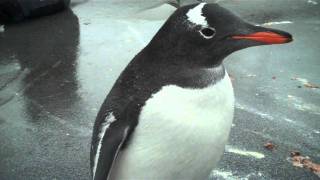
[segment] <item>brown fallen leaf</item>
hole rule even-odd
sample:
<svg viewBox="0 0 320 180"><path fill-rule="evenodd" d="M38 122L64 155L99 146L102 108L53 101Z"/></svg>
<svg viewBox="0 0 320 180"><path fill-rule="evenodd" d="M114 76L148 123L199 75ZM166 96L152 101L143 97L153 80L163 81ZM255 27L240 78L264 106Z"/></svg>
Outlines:
<svg viewBox="0 0 320 180"><path fill-rule="evenodd" d="M298 81L303 84L304 87L309 88L320 88L320 86L314 84L309 82L307 79L296 77L292 77L291 80L295 80ZM299 85L298 87L300 88Z"/></svg>
<svg viewBox="0 0 320 180"><path fill-rule="evenodd" d="M318 176L320 177L320 164L315 163L307 156L302 156L299 151L294 151L290 153L292 164L293 166L308 169L314 173Z"/></svg>
<svg viewBox="0 0 320 180"><path fill-rule="evenodd" d="M303 163L302 162L305 158L303 156L297 155L299 156L295 156L291 158L293 166L298 167L304 168L303 167Z"/></svg>
<svg viewBox="0 0 320 180"><path fill-rule="evenodd" d="M308 88L320 88L320 87L314 84L312 84L308 82L309 83L305 83L304 86Z"/></svg>
<svg viewBox="0 0 320 180"><path fill-rule="evenodd" d="M315 163L313 162L309 159L308 159L304 161L303 161L305 168L311 169L310 170L318 175L320 175L320 164Z"/></svg>
<svg viewBox="0 0 320 180"><path fill-rule="evenodd" d="M264 147L269 150L274 150L276 146L272 143L270 142L268 142L264 144Z"/></svg>

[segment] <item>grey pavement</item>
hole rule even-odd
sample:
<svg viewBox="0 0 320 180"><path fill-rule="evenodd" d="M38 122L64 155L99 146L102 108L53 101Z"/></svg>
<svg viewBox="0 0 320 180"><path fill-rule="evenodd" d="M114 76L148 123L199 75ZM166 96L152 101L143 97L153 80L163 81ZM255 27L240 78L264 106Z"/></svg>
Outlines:
<svg viewBox="0 0 320 180"><path fill-rule="evenodd" d="M131 6L125 9L123 3L108 3L104 1L81 1L64 12L23 22L18 24L5 25L0 28L0 180L37 179L73 179L77 180L90 179L89 162L90 141L94 120L98 110L106 95L121 72L128 63L150 40L173 10L174 8L167 5L159 5ZM306 169L294 167L290 161L290 152L296 150L309 157L315 162L320 163L320 89L305 87L306 82L320 86L320 0L221 0L217 2L252 23L285 30L293 34L294 41L290 44L258 47L246 49L230 55L225 61L228 72L233 78L236 100L236 107L234 123L226 150L219 164L213 171L210 179L317 179L320 177ZM276 149L272 151L266 149L262 146L269 141L276 145Z"/></svg>

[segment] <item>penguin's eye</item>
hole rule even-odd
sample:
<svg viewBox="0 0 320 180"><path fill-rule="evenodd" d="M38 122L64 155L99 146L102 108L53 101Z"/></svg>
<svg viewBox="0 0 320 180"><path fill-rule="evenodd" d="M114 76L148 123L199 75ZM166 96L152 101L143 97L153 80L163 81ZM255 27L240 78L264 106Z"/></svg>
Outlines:
<svg viewBox="0 0 320 180"><path fill-rule="evenodd" d="M210 27L206 27L204 28L203 28L199 31L202 36L207 39L210 39L214 37L216 33L216 30L214 28Z"/></svg>

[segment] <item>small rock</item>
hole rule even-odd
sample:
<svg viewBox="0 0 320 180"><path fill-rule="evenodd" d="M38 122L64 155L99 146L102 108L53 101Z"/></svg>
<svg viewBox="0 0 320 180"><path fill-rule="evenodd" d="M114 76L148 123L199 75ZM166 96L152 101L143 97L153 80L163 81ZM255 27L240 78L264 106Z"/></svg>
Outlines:
<svg viewBox="0 0 320 180"><path fill-rule="evenodd" d="M291 157L298 156L300 156L302 154L298 151L291 151L290 154Z"/></svg>

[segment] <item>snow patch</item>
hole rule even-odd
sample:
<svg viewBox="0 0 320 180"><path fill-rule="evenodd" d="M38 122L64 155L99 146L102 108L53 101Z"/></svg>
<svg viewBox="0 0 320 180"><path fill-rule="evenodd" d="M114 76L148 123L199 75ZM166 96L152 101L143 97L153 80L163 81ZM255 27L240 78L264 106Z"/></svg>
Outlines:
<svg viewBox="0 0 320 180"><path fill-rule="evenodd" d="M293 79L298 81L302 83L303 84L309 83L309 81L307 79L303 78L296 77L294 78Z"/></svg>
<svg viewBox="0 0 320 180"><path fill-rule="evenodd" d="M252 107L248 107L248 106L237 103L235 105L236 108L241 109L250 113L255 114L259 116L264 119L273 120L274 120L274 117L266 113L259 111L259 110Z"/></svg>
<svg viewBox="0 0 320 180"><path fill-rule="evenodd" d="M309 0L306 2L313 5L317 5L319 3L314 0Z"/></svg>
<svg viewBox="0 0 320 180"><path fill-rule="evenodd" d="M230 147L227 146L226 148L226 152L232 153L245 156L253 157L259 159L261 159L265 157L265 155L261 153L252 151L248 151L234 148Z"/></svg>
<svg viewBox="0 0 320 180"><path fill-rule="evenodd" d="M212 175L210 176L215 177L219 179L224 178L222 179L235 180L239 180L240 178L236 176L234 176L232 172L228 171L224 171L214 170L213 172L212 170Z"/></svg>
<svg viewBox="0 0 320 180"><path fill-rule="evenodd" d="M320 134L320 131L316 130L313 130L314 133L319 134Z"/></svg>
<svg viewBox="0 0 320 180"><path fill-rule="evenodd" d="M291 119L287 118L284 118L284 120L290 123L295 123L295 121Z"/></svg>
<svg viewBox="0 0 320 180"><path fill-rule="evenodd" d="M210 176L211 177L213 177L215 179L219 179L219 180L223 179L228 180L247 180L252 179L252 177L261 177L264 175L260 172L255 173L255 172L250 173L244 177L240 177L235 175L230 171L214 170L213 170Z"/></svg>
<svg viewBox="0 0 320 180"><path fill-rule="evenodd" d="M291 95L287 95L288 99L287 101L292 103L294 107L298 110L303 111L307 111L314 114L320 115L320 107L314 104L309 103L305 103L302 99L302 98Z"/></svg>

